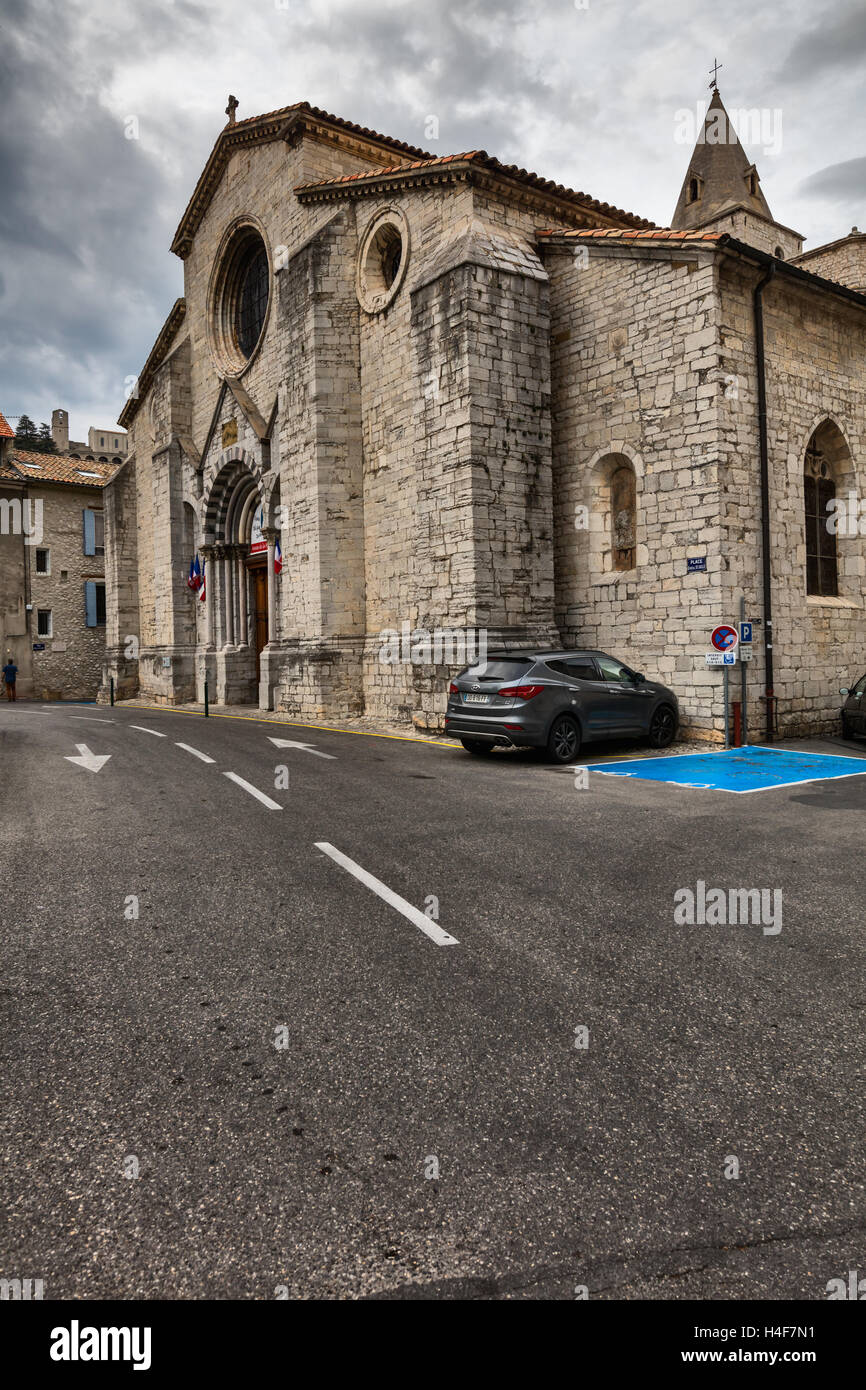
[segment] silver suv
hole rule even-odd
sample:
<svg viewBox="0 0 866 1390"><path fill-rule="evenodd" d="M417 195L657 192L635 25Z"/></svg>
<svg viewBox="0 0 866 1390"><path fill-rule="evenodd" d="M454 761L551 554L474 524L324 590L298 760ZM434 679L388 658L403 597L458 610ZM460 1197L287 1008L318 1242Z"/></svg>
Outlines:
<svg viewBox="0 0 866 1390"><path fill-rule="evenodd" d="M489 754L495 746L520 746L546 749L552 760L565 764L576 759L584 742L629 736L648 739L655 749L670 746L677 732L679 712L675 694L601 651L497 652L461 672L450 684L444 732L458 738L470 754Z"/></svg>

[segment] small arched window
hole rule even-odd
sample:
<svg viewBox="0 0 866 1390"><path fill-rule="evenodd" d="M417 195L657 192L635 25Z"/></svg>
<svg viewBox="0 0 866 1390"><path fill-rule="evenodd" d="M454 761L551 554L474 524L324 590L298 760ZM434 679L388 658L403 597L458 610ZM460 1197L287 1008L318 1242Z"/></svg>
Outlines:
<svg viewBox="0 0 866 1390"><path fill-rule="evenodd" d="M774 255L777 259L784 260L784 254L782 249L780 246L776 246L774 251Z"/></svg>
<svg viewBox="0 0 866 1390"><path fill-rule="evenodd" d="M699 197L699 185L697 177L692 177L689 182L689 186L688 199L690 203L697 201Z"/></svg>
<svg viewBox="0 0 866 1390"><path fill-rule="evenodd" d="M616 467L611 476L611 534L612 568L617 571L626 571L635 568L636 534L636 482L634 469L626 462Z"/></svg>
<svg viewBox="0 0 866 1390"><path fill-rule="evenodd" d="M838 593L838 569L835 531L830 529L831 515L827 508L837 493L830 464L818 438L820 431L815 432L806 450L804 476L807 595L836 597Z"/></svg>

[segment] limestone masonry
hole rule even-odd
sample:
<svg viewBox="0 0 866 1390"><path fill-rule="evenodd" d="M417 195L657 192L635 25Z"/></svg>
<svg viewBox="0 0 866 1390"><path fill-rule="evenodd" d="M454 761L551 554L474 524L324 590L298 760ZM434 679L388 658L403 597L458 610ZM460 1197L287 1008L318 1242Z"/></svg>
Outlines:
<svg viewBox="0 0 866 1390"><path fill-rule="evenodd" d="M713 626L738 618L741 595L755 627L754 658L746 668L752 734L836 729L840 687L866 670L863 537L828 527L833 501L858 494L866 437L866 239L858 232L805 254L801 235L773 219L755 170L730 128L722 140L698 140L669 230L473 151L440 159L302 104L239 122L230 114L182 217L172 248L184 261L185 282L118 422L128 433L127 457L106 490L107 649L102 688L170 703L209 698L329 719L364 713L440 729L453 661L385 661L382 647L391 631L485 633L488 649L538 644L601 648L675 688L689 733L717 741L723 726L721 674L704 663ZM725 110L715 90L706 121L726 129Z"/></svg>

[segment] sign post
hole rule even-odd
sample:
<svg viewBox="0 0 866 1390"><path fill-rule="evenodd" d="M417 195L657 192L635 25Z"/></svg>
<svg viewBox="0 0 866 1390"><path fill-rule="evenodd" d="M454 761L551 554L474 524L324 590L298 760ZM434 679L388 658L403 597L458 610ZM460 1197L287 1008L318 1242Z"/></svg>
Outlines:
<svg viewBox="0 0 866 1390"><path fill-rule="evenodd" d="M739 636L744 658L741 664L741 696L742 718L742 738L744 746L748 744L747 699L747 673L745 656L746 650L751 660L752 623L745 620L745 613L746 609L745 596L741 594L740 603L740 613Z"/></svg>
<svg viewBox="0 0 866 1390"><path fill-rule="evenodd" d="M724 737L726 750L730 745L729 712L729 667L736 663L736 651L739 639L737 629L729 624L721 624L714 629L711 635L711 642L715 652L707 654L707 664L722 664L724 669L723 684L724 719Z"/></svg>

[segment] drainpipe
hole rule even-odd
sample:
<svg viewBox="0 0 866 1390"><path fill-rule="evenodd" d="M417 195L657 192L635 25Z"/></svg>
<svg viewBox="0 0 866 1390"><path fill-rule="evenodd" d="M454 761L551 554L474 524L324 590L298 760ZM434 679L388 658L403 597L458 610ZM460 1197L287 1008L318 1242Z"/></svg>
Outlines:
<svg viewBox="0 0 866 1390"><path fill-rule="evenodd" d="M774 693L772 591L770 536L770 493L768 451L763 305L763 292L766 286L775 276L776 264L772 263L755 287L753 295L758 396L758 417L760 464L762 556L763 584L763 612L765 648L765 736L768 742L772 742L774 735Z"/></svg>

